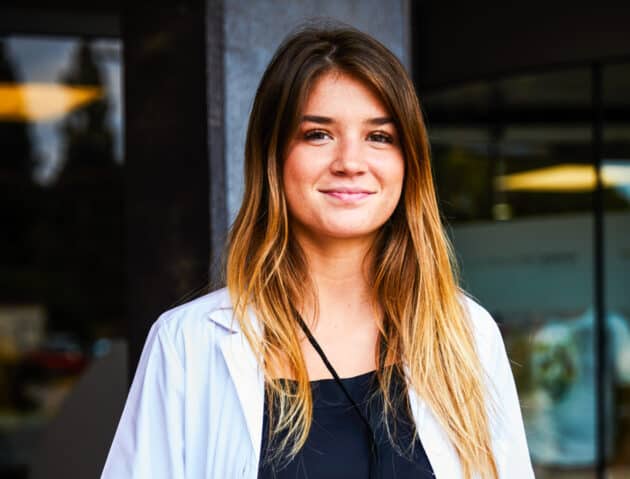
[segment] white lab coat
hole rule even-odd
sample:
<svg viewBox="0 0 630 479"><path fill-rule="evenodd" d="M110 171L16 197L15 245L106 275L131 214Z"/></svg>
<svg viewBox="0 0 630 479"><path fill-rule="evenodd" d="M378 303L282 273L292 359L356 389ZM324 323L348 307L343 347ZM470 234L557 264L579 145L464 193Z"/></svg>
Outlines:
<svg viewBox="0 0 630 479"><path fill-rule="evenodd" d="M253 353L233 316L228 291L222 289L165 312L153 325L147 338L121 418L102 474L101 479L256 478L261 444L264 394L264 380ZM515 385L501 336L496 324L487 312L472 300L465 299L471 315L478 351L498 407L491 419L491 435L501 479L529 479L533 477ZM437 479L456 479L461 477L461 469L455 451L438 422L423 400L414 393L409 392L410 402L421 440Z"/></svg>

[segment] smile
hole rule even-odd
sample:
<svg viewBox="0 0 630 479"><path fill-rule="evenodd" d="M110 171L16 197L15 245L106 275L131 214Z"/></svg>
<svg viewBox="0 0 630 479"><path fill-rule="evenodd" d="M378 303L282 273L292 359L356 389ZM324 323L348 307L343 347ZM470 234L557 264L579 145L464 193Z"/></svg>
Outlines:
<svg viewBox="0 0 630 479"><path fill-rule="evenodd" d="M375 193L367 190L357 189L337 188L339 189L330 189L320 190L320 192L332 198L345 202L352 202L360 200L365 198Z"/></svg>

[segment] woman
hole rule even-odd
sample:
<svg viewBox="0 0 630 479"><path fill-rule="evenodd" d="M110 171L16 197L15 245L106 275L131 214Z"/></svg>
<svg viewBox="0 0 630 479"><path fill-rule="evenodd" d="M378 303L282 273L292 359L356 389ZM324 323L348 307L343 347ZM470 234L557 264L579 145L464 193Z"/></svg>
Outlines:
<svg viewBox="0 0 630 479"><path fill-rule="evenodd" d="M261 79L250 118L245 155L246 195L230 236L227 265L227 287L162 314L150 331L104 471L103 478L362 477L533 478L513 377L498 328L486 311L462 293L455 280L451 253L440 222L430 168L428 143L418 101L404 68L390 51L369 36L347 27L306 28L290 36L279 48Z"/></svg>

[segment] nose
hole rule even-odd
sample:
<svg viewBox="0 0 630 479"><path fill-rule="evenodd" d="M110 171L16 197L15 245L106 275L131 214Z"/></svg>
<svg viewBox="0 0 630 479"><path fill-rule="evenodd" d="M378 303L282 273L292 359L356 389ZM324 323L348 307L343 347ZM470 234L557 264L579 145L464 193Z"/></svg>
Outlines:
<svg viewBox="0 0 630 479"><path fill-rule="evenodd" d="M339 140L334 153L334 159L331 165L331 168L334 174L342 176L352 176L361 174L366 171L366 164L361 147L361 143L359 139L345 137Z"/></svg>

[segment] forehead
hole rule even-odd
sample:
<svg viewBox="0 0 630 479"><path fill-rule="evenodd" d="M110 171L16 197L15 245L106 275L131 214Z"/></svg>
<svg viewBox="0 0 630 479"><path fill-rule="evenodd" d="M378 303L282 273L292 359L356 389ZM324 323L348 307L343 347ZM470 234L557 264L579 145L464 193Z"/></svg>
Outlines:
<svg viewBox="0 0 630 479"><path fill-rule="evenodd" d="M375 116L382 116L390 114L379 96L364 82L346 73L337 71L329 71L315 79L308 92L303 107L303 114L342 113L352 113L356 115Z"/></svg>

